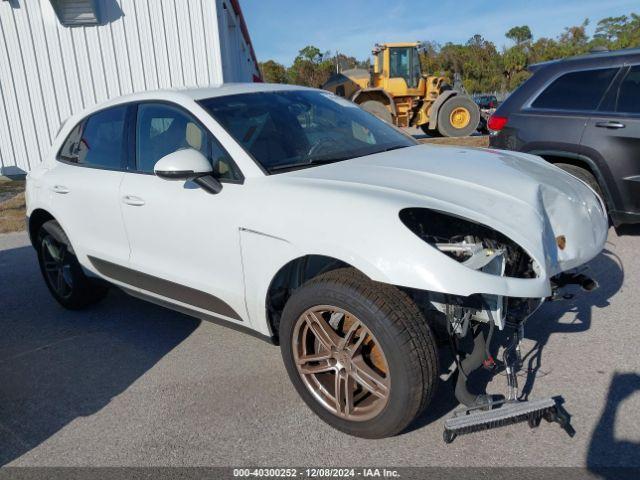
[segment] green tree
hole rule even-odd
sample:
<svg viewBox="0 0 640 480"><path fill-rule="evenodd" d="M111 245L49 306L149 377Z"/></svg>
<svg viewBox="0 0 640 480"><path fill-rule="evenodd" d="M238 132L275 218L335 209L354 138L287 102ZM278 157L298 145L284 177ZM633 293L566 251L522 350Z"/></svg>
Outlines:
<svg viewBox="0 0 640 480"><path fill-rule="evenodd" d="M419 52L420 60L423 74L434 75L438 75L444 72L441 56L441 45L433 41L423 41Z"/></svg>
<svg viewBox="0 0 640 480"><path fill-rule="evenodd" d="M506 88L510 90L518 86L521 81L529 75L523 75L529 63L529 54L522 45L517 45L508 49L503 52L503 60L505 81Z"/></svg>
<svg viewBox="0 0 640 480"><path fill-rule="evenodd" d="M597 24L594 36L594 42L616 49L634 47L640 45L640 15L633 13L628 16L608 17L600 20Z"/></svg>
<svg viewBox="0 0 640 480"><path fill-rule="evenodd" d="M526 24L521 26L516 26L507 31L505 35L508 39L512 40L518 45L531 41L533 37L530 28Z"/></svg>
<svg viewBox="0 0 640 480"><path fill-rule="evenodd" d="M561 58L586 53L590 50L589 42L589 38L586 32L586 28L590 22L586 18L581 25L576 26L566 27L564 32L558 37L558 45Z"/></svg>
<svg viewBox="0 0 640 480"><path fill-rule="evenodd" d="M530 76L528 68L531 64L587 53L595 47L603 46L609 49L640 47L640 15L636 13L604 18L597 22L594 35L590 37L586 30L589 23L588 19L579 25L568 27L555 38L535 38L527 25L514 26L504 34L513 44L499 52L493 44L479 35L474 35L465 44L447 43L442 45L434 41L423 41L420 54L423 73L433 75L445 75L451 80L459 76L465 89L470 93L488 92L498 90L513 89ZM337 70L368 67L369 60L359 61L355 58L341 53L329 54L314 46L308 46L300 50L291 67L283 73L283 66L271 61L261 64L261 70L266 81L287 82L316 87L320 86Z"/></svg>
<svg viewBox="0 0 640 480"><path fill-rule="evenodd" d="M288 71L288 76L291 82L295 84L314 87L320 87L329 77L335 70L328 53L322 53L316 46L307 46L300 50L292 65Z"/></svg>
<svg viewBox="0 0 640 480"><path fill-rule="evenodd" d="M259 63L259 67L262 75L263 80L268 83L288 83L287 71L285 66L272 60L267 60L269 61Z"/></svg>

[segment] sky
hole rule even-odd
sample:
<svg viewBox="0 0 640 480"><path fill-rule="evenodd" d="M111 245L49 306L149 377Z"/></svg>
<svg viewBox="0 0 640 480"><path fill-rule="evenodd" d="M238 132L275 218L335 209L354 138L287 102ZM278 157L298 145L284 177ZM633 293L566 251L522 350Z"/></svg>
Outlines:
<svg viewBox="0 0 640 480"><path fill-rule="evenodd" d="M555 37L563 31L564 27L581 24L586 17L590 19L588 33L592 34L598 20L605 17L640 12L640 0L483 0L437 0L239 0L259 62L272 59L289 66L301 48L312 44L322 51L340 52L363 60L367 59L374 44L397 41L433 40L443 44L448 42L463 43L477 32L500 48L511 45L503 34L515 25L529 25L535 39L541 37Z"/></svg>

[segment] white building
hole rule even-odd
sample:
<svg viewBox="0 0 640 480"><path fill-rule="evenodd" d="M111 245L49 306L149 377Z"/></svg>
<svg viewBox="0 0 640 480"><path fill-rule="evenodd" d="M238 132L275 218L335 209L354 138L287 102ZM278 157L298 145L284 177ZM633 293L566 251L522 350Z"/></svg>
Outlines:
<svg viewBox="0 0 640 480"><path fill-rule="evenodd" d="M50 146L60 126L68 116L88 106L112 97L137 91L173 87L210 85L224 82L257 81L260 75L248 32L237 0L0 0L0 175L22 175L39 162Z"/></svg>

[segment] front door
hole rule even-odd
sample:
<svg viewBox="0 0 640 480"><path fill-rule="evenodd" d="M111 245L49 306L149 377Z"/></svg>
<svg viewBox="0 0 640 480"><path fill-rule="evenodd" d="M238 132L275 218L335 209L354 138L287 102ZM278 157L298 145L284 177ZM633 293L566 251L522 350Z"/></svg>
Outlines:
<svg viewBox="0 0 640 480"><path fill-rule="evenodd" d="M238 322L247 321L243 292L243 282L237 214L242 193L241 175L224 149L197 119L182 108L164 103L140 103L137 108L135 142L135 162L130 172L125 173L120 192L122 211L131 247L129 270L120 272L130 284L145 292L199 312ZM222 191L215 195L207 192L190 181L166 180L153 175L154 164L163 156L184 148L197 149L210 159L215 174L224 184Z"/></svg>

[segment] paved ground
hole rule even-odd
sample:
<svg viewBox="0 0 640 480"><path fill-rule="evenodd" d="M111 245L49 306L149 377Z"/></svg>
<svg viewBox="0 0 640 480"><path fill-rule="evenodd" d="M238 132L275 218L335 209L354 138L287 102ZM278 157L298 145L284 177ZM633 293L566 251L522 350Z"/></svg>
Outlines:
<svg viewBox="0 0 640 480"><path fill-rule="evenodd" d="M601 288L574 301L546 305L530 322L526 347L533 372L521 379L533 397L563 394L577 433L572 440L558 426L546 424L533 431L524 424L458 438L451 446L442 442L442 422L455 406L448 385L441 384L437 401L410 432L386 440L370 441L353 438L329 428L310 413L289 384L277 348L240 333L177 314L114 292L96 308L82 313L63 311L48 295L24 233L0 236L0 465L123 465L320 466L477 465L552 466L640 465L640 367L639 346L640 276L639 237L617 237L612 231L607 250L591 264ZM489 389L502 392L504 376L492 381Z"/></svg>

